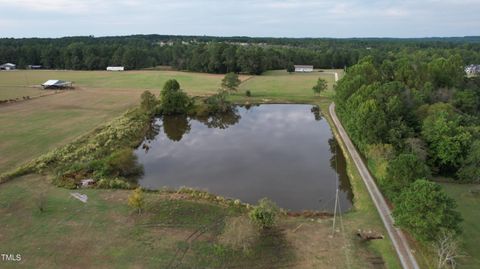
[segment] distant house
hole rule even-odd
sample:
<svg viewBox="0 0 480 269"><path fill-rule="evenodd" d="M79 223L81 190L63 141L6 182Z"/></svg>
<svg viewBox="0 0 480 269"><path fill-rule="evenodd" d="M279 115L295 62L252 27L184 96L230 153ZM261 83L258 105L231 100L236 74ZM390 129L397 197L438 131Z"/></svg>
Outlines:
<svg viewBox="0 0 480 269"><path fill-rule="evenodd" d="M16 65L11 63L7 63L0 65L0 70L5 70L9 71L10 70L14 70L16 69Z"/></svg>
<svg viewBox="0 0 480 269"><path fill-rule="evenodd" d="M42 84L43 89L62 89L73 88L73 83L68 81L58 80L49 80Z"/></svg>
<svg viewBox="0 0 480 269"><path fill-rule="evenodd" d="M125 71L125 68L122 66L110 66L105 70L110 71Z"/></svg>
<svg viewBox="0 0 480 269"><path fill-rule="evenodd" d="M313 65L294 65L295 69L295 72L313 72L314 70L314 69Z"/></svg>
<svg viewBox="0 0 480 269"><path fill-rule="evenodd" d="M41 65L28 65L28 67L27 65L28 69L43 69L43 66Z"/></svg>
<svg viewBox="0 0 480 269"><path fill-rule="evenodd" d="M465 71L467 74L468 75L480 75L480 65L476 65L472 64L470 65L466 67L465 66Z"/></svg>

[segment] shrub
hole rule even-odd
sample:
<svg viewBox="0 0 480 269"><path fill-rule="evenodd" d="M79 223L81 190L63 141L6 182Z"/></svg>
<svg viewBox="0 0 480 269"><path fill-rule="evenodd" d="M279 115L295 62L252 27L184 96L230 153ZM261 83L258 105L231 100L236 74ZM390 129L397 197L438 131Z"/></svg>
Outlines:
<svg viewBox="0 0 480 269"><path fill-rule="evenodd" d="M227 100L227 92L222 90L219 90L217 94L211 96L206 99L205 102L207 105L209 114L220 113L224 113L232 110L232 104L228 101Z"/></svg>
<svg viewBox="0 0 480 269"><path fill-rule="evenodd" d="M149 91L144 91L141 96L141 109L149 113L153 112L156 107L158 102L157 101L156 97Z"/></svg>
<svg viewBox="0 0 480 269"><path fill-rule="evenodd" d="M125 177L127 178L141 175L143 172L143 168L137 162L137 158L134 154L132 149L126 148L115 152L105 159L104 164L104 171L108 176L119 177Z"/></svg>
<svg viewBox="0 0 480 269"><path fill-rule="evenodd" d="M249 214L251 221L263 229L269 229L275 226L279 213L279 209L274 202L271 201L266 198L260 200L258 205L254 207L252 211Z"/></svg>
<svg viewBox="0 0 480 269"><path fill-rule="evenodd" d="M247 97L251 97L251 91L250 90L246 90L245 94L246 94Z"/></svg>
<svg viewBox="0 0 480 269"><path fill-rule="evenodd" d="M97 188L106 189L131 189L132 187L129 183L124 180L120 179L111 179L103 178L103 179L98 180L96 184Z"/></svg>
<svg viewBox="0 0 480 269"><path fill-rule="evenodd" d="M138 189L133 190L131 194L128 198L128 205L137 210L138 210L139 215L144 208L145 202L142 189L140 188L136 188Z"/></svg>

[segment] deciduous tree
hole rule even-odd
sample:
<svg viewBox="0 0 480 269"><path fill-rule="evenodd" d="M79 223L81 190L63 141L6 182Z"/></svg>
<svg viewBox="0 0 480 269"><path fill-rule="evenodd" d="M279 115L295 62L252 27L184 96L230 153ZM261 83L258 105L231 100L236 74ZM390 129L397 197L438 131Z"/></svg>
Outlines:
<svg viewBox="0 0 480 269"><path fill-rule="evenodd" d="M222 81L222 83L221 85L223 89L230 91L237 91L238 89L238 87L241 83L238 74L231 72L226 74Z"/></svg>
<svg viewBox="0 0 480 269"><path fill-rule="evenodd" d="M421 179L416 181L406 188L395 201L395 207L393 211L393 215L395 219L395 224L408 230L417 238L424 241L434 241L441 235L442 230L450 231L453 233L458 233L461 231L460 226L461 219L460 215L456 210L456 204L454 200L447 195L437 183Z"/></svg>

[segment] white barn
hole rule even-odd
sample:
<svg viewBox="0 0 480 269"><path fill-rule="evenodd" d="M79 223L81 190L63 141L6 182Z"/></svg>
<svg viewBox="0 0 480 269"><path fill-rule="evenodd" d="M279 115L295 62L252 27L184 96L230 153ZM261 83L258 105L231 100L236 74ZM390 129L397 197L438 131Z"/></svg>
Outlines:
<svg viewBox="0 0 480 269"><path fill-rule="evenodd" d="M295 69L295 72L313 72L314 70L314 69L313 65L294 65Z"/></svg>
<svg viewBox="0 0 480 269"><path fill-rule="evenodd" d="M0 65L0 70L5 70L9 71L10 70L14 70L16 69L16 65L11 63L7 63Z"/></svg>
<svg viewBox="0 0 480 269"><path fill-rule="evenodd" d="M106 70L109 71L125 71L125 68L122 66L108 66Z"/></svg>

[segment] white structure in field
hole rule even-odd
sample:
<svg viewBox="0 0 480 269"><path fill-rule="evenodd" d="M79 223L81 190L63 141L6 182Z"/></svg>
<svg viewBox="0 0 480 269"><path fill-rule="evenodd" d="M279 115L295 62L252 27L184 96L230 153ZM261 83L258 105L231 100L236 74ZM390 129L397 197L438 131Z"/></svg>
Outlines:
<svg viewBox="0 0 480 269"><path fill-rule="evenodd" d="M295 69L295 72L313 72L314 70L314 69L313 65L294 65Z"/></svg>
<svg viewBox="0 0 480 269"><path fill-rule="evenodd" d="M58 80L49 80L42 84L43 89L64 89L73 88L73 83L68 81Z"/></svg>
<svg viewBox="0 0 480 269"><path fill-rule="evenodd" d="M110 66L105 70L110 71L125 71L125 68L122 66Z"/></svg>
<svg viewBox="0 0 480 269"><path fill-rule="evenodd" d="M0 70L4 70L8 71L17 69L16 68L16 65L11 63L6 63L1 65L0 66Z"/></svg>

